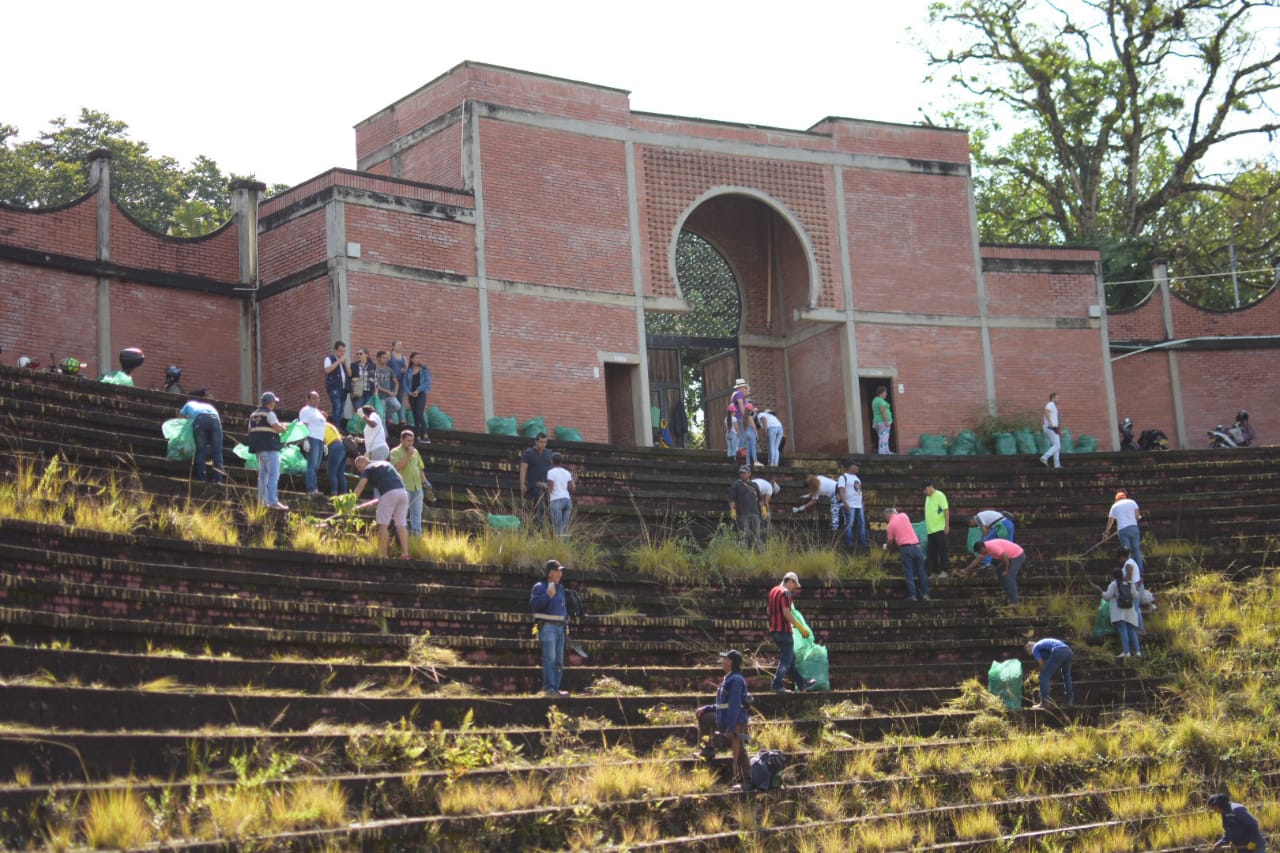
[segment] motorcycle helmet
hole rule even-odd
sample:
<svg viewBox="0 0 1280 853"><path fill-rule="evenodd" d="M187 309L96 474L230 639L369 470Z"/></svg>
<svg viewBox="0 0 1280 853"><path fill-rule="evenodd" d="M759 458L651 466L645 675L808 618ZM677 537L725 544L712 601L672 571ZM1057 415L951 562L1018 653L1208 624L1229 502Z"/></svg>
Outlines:
<svg viewBox="0 0 1280 853"><path fill-rule="evenodd" d="M145 356L141 349L134 347L130 347L121 350L119 354L119 360L123 373L130 374L144 363Z"/></svg>
<svg viewBox="0 0 1280 853"><path fill-rule="evenodd" d="M1131 419L1126 416L1121 422L1121 427L1125 429L1129 429L1132 427L1133 423Z"/></svg>
<svg viewBox="0 0 1280 853"><path fill-rule="evenodd" d="M175 365L169 365L165 371L165 385L179 383L182 373L182 369Z"/></svg>
<svg viewBox="0 0 1280 853"><path fill-rule="evenodd" d="M77 359L73 357L65 357L60 364L61 371L65 374L77 374L81 367L81 362Z"/></svg>

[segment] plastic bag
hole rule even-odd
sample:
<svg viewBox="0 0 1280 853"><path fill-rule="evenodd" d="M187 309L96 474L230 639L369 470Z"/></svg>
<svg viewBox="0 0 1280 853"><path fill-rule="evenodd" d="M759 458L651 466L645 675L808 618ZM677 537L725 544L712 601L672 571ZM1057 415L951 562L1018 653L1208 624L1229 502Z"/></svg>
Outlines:
<svg viewBox="0 0 1280 853"><path fill-rule="evenodd" d="M256 454L252 454L246 444L236 443L233 448L232 453L244 462L245 467L250 470L257 470L257 463Z"/></svg>
<svg viewBox="0 0 1280 853"><path fill-rule="evenodd" d="M519 436L519 432L517 428L517 419L514 417L499 417L489 418L486 422L488 434L495 435Z"/></svg>
<svg viewBox="0 0 1280 853"><path fill-rule="evenodd" d="M1003 661L993 661L988 674L988 689L1002 701L1009 710L1018 710L1022 703L1022 685L1023 669L1021 660L1015 658Z"/></svg>
<svg viewBox="0 0 1280 853"><path fill-rule="evenodd" d="M927 558L927 540L928 536L926 528L926 524L923 520L912 525L913 529L917 536L922 555Z"/></svg>
<svg viewBox="0 0 1280 853"><path fill-rule="evenodd" d="M948 449L948 454L954 456L960 456L977 455L978 444L976 435L971 430L962 430L951 443Z"/></svg>
<svg viewBox="0 0 1280 853"><path fill-rule="evenodd" d="M1017 448L1017 452L1021 454L1038 454L1036 440L1036 434L1029 430L1025 429L1020 429L1013 433Z"/></svg>
<svg viewBox="0 0 1280 853"><path fill-rule="evenodd" d="M544 417L539 416L530 419L525 422L520 429L520 435L529 439L534 439L540 433L545 434L546 430L545 421Z"/></svg>
<svg viewBox="0 0 1280 853"><path fill-rule="evenodd" d="M309 437L309 430L307 426L299 421L293 421L287 425L285 431L281 433L280 438L282 445L286 445L303 440Z"/></svg>
<svg viewBox="0 0 1280 853"><path fill-rule="evenodd" d="M441 409L436 404L427 409L425 413L427 422L428 429L432 431L441 430L455 430L454 419L448 415Z"/></svg>
<svg viewBox="0 0 1280 853"><path fill-rule="evenodd" d="M193 431L193 421L183 417L166 420L162 426L162 432L168 443L167 458L171 460L185 461L193 458L195 451L195 443Z"/></svg>
<svg viewBox="0 0 1280 853"><path fill-rule="evenodd" d="M109 384L131 387L135 385L134 381L130 375L121 371L116 371L102 376L99 381Z"/></svg>
<svg viewBox="0 0 1280 853"><path fill-rule="evenodd" d="M793 605L792 614L797 623L809 631L810 635L807 639L797 630L793 628L793 634L795 658L795 670L800 680L804 681L813 680L813 685L805 689L812 691L826 692L831 690L829 668L828 650L814 640L811 629L800 612Z"/></svg>
<svg viewBox="0 0 1280 853"><path fill-rule="evenodd" d="M947 455L947 437L944 435L926 434L922 434L919 441L920 449L923 455Z"/></svg>
<svg viewBox="0 0 1280 853"><path fill-rule="evenodd" d="M1068 428L1062 427L1060 433L1061 453L1068 454L1076 452L1071 432Z"/></svg>
<svg viewBox="0 0 1280 853"><path fill-rule="evenodd" d="M294 475L305 474L307 467L307 458L296 444L285 445L280 454L280 473Z"/></svg>
<svg viewBox="0 0 1280 853"><path fill-rule="evenodd" d="M1015 455L1019 452L1017 442L1013 433L1006 432L994 433L994 450L997 455Z"/></svg>
<svg viewBox="0 0 1280 853"><path fill-rule="evenodd" d="M582 442L584 440L580 432L575 428L564 426L557 426L555 429L555 437L558 442Z"/></svg>
<svg viewBox="0 0 1280 853"><path fill-rule="evenodd" d="M521 521L517 516L509 515L498 515L490 513L487 516L488 525L490 529L501 530L514 530L521 528Z"/></svg>
<svg viewBox="0 0 1280 853"><path fill-rule="evenodd" d="M1110 603L1107 599L1103 598L1100 602L1095 619L1092 632L1093 637L1103 637L1116 634L1117 630L1111 620L1110 615Z"/></svg>
<svg viewBox="0 0 1280 853"><path fill-rule="evenodd" d="M1097 452L1097 440L1093 437L1083 433L1076 441L1074 447L1074 452L1079 453L1092 453Z"/></svg>

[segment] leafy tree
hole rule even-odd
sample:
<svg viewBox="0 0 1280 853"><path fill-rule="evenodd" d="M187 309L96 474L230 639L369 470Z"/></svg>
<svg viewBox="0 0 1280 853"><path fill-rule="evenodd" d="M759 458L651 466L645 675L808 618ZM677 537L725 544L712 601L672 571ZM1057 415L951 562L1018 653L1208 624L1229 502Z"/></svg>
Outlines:
<svg viewBox="0 0 1280 853"><path fill-rule="evenodd" d="M225 176L213 160L200 155L189 168L183 168L173 157L152 155L147 144L129 138L128 125L102 112L83 109L74 125L65 116L54 119L35 141L17 142L17 128L0 124L0 200L16 205L44 207L70 202L89 191L87 154L99 148L112 153L112 196L134 216L153 229L183 236L194 236L214 230L230 217L229 182L238 176Z"/></svg>
<svg viewBox="0 0 1280 853"><path fill-rule="evenodd" d="M1266 102L1280 86L1280 48L1268 36L1280 23L1280 0L1066 0L1056 4L1025 0L960 0L936 3L929 12L937 43L928 50L932 67L952 71L951 83L975 100L948 113L947 120L972 126L982 239L1000 242L1063 242L1099 245L1109 276L1148 277L1152 250L1168 255L1180 267L1189 262L1187 241L1176 241L1188 211L1208 208L1228 197L1246 208L1259 200L1235 178L1260 166L1252 163L1215 175L1209 164L1221 159L1225 142L1272 137L1280 123ZM1237 246L1248 256L1263 254L1275 238L1264 228L1237 236ZM1002 128L995 115L1006 116L1015 126L1002 145L993 141ZM1226 246L1223 233L1199 241ZM1212 257L1218 249L1202 248L1201 257Z"/></svg>
<svg viewBox="0 0 1280 853"><path fill-rule="evenodd" d="M676 272L682 293L692 310L689 314L646 312L646 330L648 334L712 337L737 337L740 314L740 296L732 270L721 254L705 239L691 232L683 231L678 237L676 249Z"/></svg>

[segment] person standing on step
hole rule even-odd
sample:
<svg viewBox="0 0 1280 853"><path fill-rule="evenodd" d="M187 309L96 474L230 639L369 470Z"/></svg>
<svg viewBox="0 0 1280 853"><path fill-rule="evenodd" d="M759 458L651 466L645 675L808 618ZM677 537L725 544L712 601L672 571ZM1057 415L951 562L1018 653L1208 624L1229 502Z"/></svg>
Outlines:
<svg viewBox="0 0 1280 853"><path fill-rule="evenodd" d="M757 413L756 418L757 425L764 432L768 450L768 465L772 468L779 467L781 458L781 449L784 438L784 428L781 421L773 410L767 408Z"/></svg>
<svg viewBox="0 0 1280 853"><path fill-rule="evenodd" d="M537 525L543 524L548 508L547 494L548 490L547 475L553 464L553 453L547 449L547 436L545 432L537 432L534 444L522 453L519 466L519 478L525 499L532 502L533 522Z"/></svg>
<svg viewBox="0 0 1280 853"><path fill-rule="evenodd" d="M360 409L360 414L365 426L363 433L364 455L373 461L384 461L388 459L390 454L390 448L388 444L386 430L382 420L373 405L366 405Z"/></svg>
<svg viewBox="0 0 1280 853"><path fill-rule="evenodd" d="M353 410L358 410L366 405L373 395L375 388L375 376L376 366L370 359L367 349L362 347L357 350L355 362L351 366L351 387L350 394Z"/></svg>
<svg viewBox="0 0 1280 853"><path fill-rule="evenodd" d="M431 389L431 374L426 365L421 362L419 352L410 353L405 372L404 387L413 415L413 427L420 441L426 444L430 444L427 424L426 409L427 396Z"/></svg>
<svg viewBox="0 0 1280 853"><path fill-rule="evenodd" d="M1258 822L1243 805L1233 802L1228 793L1217 793L1209 798L1208 805L1210 810L1220 815L1224 834L1215 842L1212 849L1230 848L1239 851L1249 851L1249 853L1265 853L1266 843Z"/></svg>
<svg viewBox="0 0 1280 853"><path fill-rule="evenodd" d="M858 475L859 467L855 459L846 460L845 471L837 481L837 492L841 505L841 514L840 523L845 546L851 549L856 545L864 548L869 547L864 510L862 484Z"/></svg>
<svg viewBox="0 0 1280 853"><path fill-rule="evenodd" d="M325 357L323 364L326 392L330 400L332 421L341 430L344 426L344 415L346 400L351 391L351 376L346 354L346 344L340 340L335 342L333 354Z"/></svg>
<svg viewBox="0 0 1280 853"><path fill-rule="evenodd" d="M744 465L739 467L738 478L729 488L728 499L730 517L735 523L737 530L742 534L744 547L762 550L761 525L761 499L758 489L751 480L752 466Z"/></svg>
<svg viewBox="0 0 1280 853"><path fill-rule="evenodd" d="M784 683L789 678L797 689L803 689L809 683L801 683L794 667L795 659L793 630L799 631L806 640L811 633L793 617L792 600L794 593L802 588L796 572L787 572L780 583L769 591L767 602L767 616L770 635L779 649L779 664L770 688L776 693L788 692Z"/></svg>
<svg viewBox="0 0 1280 853"><path fill-rule="evenodd" d="M320 401L320 394L314 390L309 392L307 404L299 410L298 420L308 428L306 451L307 465L305 473L305 482L308 496L314 497L323 495L318 486L318 474L324 456L325 428L328 423L325 413L318 408Z"/></svg>
<svg viewBox="0 0 1280 853"><path fill-rule="evenodd" d="M746 452L745 462L755 468L760 467L758 455L759 438L757 424L755 417L756 409L751 401L747 400L741 424L743 442Z"/></svg>
<svg viewBox="0 0 1280 853"><path fill-rule="evenodd" d="M887 399L888 395L888 390L887 386L882 385L877 388L872 401L873 423L878 439L877 454L882 455L891 455L890 444L890 438L893 420L891 407Z"/></svg>
<svg viewBox="0 0 1280 853"><path fill-rule="evenodd" d="M922 487L925 498L924 505L924 519L927 538L927 569L932 568L934 575L941 576L949 574L949 506L945 493L935 487L932 482L925 481Z"/></svg>
<svg viewBox="0 0 1280 853"><path fill-rule="evenodd" d="M1138 630L1139 625L1137 596L1131 583L1124 579L1123 569L1114 569L1113 579L1102 594L1102 598L1110 602L1110 620L1119 635L1121 643L1121 652L1117 658L1125 658L1142 655Z"/></svg>
<svg viewBox="0 0 1280 853"><path fill-rule="evenodd" d="M569 696L568 692L561 689L564 656L566 641L566 597L561 582L564 568L557 560L547 560L544 569L544 579L533 586L530 596L530 604L536 624L542 653L543 683L543 692L551 696Z"/></svg>
<svg viewBox="0 0 1280 853"><path fill-rule="evenodd" d="M401 551L400 560L410 560L407 520L408 495L402 479L390 462L381 460L375 461L360 455L355 461L355 467L360 478L354 491L357 500L368 483L372 482L378 499L375 515L378 543L377 557L388 556L389 524L395 523Z"/></svg>
<svg viewBox="0 0 1280 853"><path fill-rule="evenodd" d="M551 522L555 535L566 542L568 538L568 529L572 512L572 494L574 490L575 482L572 472L562 465L562 455L558 453L552 453L552 466L547 473L548 492L547 497Z"/></svg>
<svg viewBox="0 0 1280 853"><path fill-rule="evenodd" d="M1061 436L1059 413L1056 404L1056 392L1049 394L1048 400L1043 409L1042 426L1043 431L1049 442L1049 449L1039 458L1042 465L1049 466L1049 459L1053 460L1053 468L1058 469L1062 467L1060 460Z"/></svg>
<svg viewBox="0 0 1280 853"><path fill-rule="evenodd" d="M255 453L258 467L258 491L260 502L269 508L287 511L288 506L280 502L278 495L278 485L282 444L280 436L287 428L279 420L274 410L279 399L273 392L267 391L261 395L259 408L252 412L248 419L248 446L250 451Z"/></svg>
<svg viewBox="0 0 1280 853"><path fill-rule="evenodd" d="M1040 702L1032 706L1032 710L1039 710L1049 703L1051 683L1055 673L1061 672L1065 691L1066 705L1070 708L1074 703L1074 693L1071 672L1073 657L1073 652L1068 644L1055 638L1048 637L1037 641L1030 641L1025 644L1025 652L1036 661L1040 669Z"/></svg>
<svg viewBox="0 0 1280 853"><path fill-rule="evenodd" d="M192 420L193 436L195 442L194 463L194 476L198 481L205 482L207 476L205 468L206 457L212 459L212 482L217 483L225 483L225 472L223 468L223 449L224 435L219 412L209 401L211 396L206 388L194 392L194 399L188 400L178 413L182 416Z"/></svg>
<svg viewBox="0 0 1280 853"><path fill-rule="evenodd" d="M331 490L329 495L336 496L347 493L347 484L346 480L348 455L346 446L341 433L335 425L329 423L326 428L324 441L327 449L326 466Z"/></svg>
<svg viewBox="0 0 1280 853"><path fill-rule="evenodd" d="M1136 501L1128 497L1126 491L1116 491L1113 504L1109 510L1107 522L1104 531L1104 538L1108 537L1114 526L1120 544L1125 547L1141 569L1145 567L1141 551L1139 522L1141 518L1140 508Z"/></svg>
<svg viewBox="0 0 1280 853"><path fill-rule="evenodd" d="M388 460L400 475L408 496L407 518L410 532L414 537L422 537L422 524L424 485L430 486L425 477L423 458L414 445L415 435L412 429L405 428L401 433L399 445L391 451Z"/></svg>
<svg viewBox="0 0 1280 853"><path fill-rule="evenodd" d="M837 491L837 480L820 475L809 475L806 479L806 502L792 509L793 514L800 513L812 508L823 498L827 499L830 513L830 526L832 531L838 531L840 524L842 503Z"/></svg>
<svg viewBox="0 0 1280 853"><path fill-rule="evenodd" d="M391 371L395 381L395 389L394 397L396 402L394 409L388 404L386 408L387 420L389 424L401 425L405 423L406 384L405 377L407 366L407 360L404 354L402 342L396 339L391 346L386 364Z"/></svg>
<svg viewBox="0 0 1280 853"><path fill-rule="evenodd" d="M374 392L377 398L382 404L386 424L390 425L399 423L402 406L399 399L400 385L396 370L391 367L389 362L390 354L386 351L378 351L376 355L376 365L373 372L374 384Z"/></svg>
<svg viewBox="0 0 1280 853"><path fill-rule="evenodd" d="M736 649L719 653L724 677L718 689L715 704L700 706L695 712L704 745L703 758L713 758L717 742L727 742L732 755L733 776L739 789L745 791L750 789L750 766L746 751L749 715L747 701L748 693L745 678L742 673L743 654ZM708 732L713 723L715 728Z"/></svg>
<svg viewBox="0 0 1280 853"><path fill-rule="evenodd" d="M1141 568L1127 548L1122 547L1117 550L1116 556L1122 561L1121 571L1124 580L1130 583L1136 604L1137 624L1137 632L1140 636L1145 633L1145 623L1142 606L1145 588Z"/></svg>
<svg viewBox="0 0 1280 853"><path fill-rule="evenodd" d="M887 521L885 551L892 545L898 549L906 583L908 598L926 602L930 601L928 578L918 536L906 513L901 512L892 506L884 510Z"/></svg>
<svg viewBox="0 0 1280 853"><path fill-rule="evenodd" d="M1017 604L1020 600L1017 582L1018 575L1025 564L1026 557L1024 549L1016 543L1001 539L992 539L975 543L973 547L974 559L965 567L964 572L972 571L989 556L996 562L995 569L995 577L1004 590L1010 603Z"/></svg>

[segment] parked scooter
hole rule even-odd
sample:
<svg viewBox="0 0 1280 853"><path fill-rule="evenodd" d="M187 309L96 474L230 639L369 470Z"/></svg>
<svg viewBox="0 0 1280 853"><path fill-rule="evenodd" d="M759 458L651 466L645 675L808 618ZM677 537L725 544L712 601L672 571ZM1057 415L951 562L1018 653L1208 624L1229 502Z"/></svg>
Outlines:
<svg viewBox="0 0 1280 853"><path fill-rule="evenodd" d="M1133 433L1133 421L1127 417L1122 420L1120 427L1120 443L1122 451L1161 451L1168 450L1168 437L1163 431L1156 429L1150 429L1143 431L1135 441Z"/></svg>
<svg viewBox="0 0 1280 853"><path fill-rule="evenodd" d="M1255 437L1253 430L1249 422L1249 416L1247 410L1240 410L1234 423L1230 428L1225 428L1220 424L1213 429L1206 431L1208 436L1211 448L1242 448L1250 445Z"/></svg>

